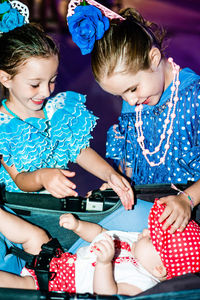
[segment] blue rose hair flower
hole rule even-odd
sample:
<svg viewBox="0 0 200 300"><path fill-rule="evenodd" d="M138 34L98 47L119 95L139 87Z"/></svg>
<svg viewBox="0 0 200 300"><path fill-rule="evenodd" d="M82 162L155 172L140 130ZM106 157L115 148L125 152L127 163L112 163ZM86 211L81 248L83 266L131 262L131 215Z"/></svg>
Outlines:
<svg viewBox="0 0 200 300"><path fill-rule="evenodd" d="M7 7L8 9L3 15L0 22L0 32L9 32L9 31L21 26L24 25L25 21L25 17L20 14L17 9L12 8L10 4L6 3L9 5L5 6L5 1L2 5L2 7L0 5L0 9L2 8L6 8ZM4 7L3 6L4 4Z"/></svg>
<svg viewBox="0 0 200 300"><path fill-rule="evenodd" d="M91 53L94 46L95 41L101 39L106 31L109 27L109 20L107 17L103 16L100 10L94 6L90 5L83 6L81 5L76 7L73 15L67 18L69 30L72 36L72 40L77 44L81 51L83 55Z"/></svg>

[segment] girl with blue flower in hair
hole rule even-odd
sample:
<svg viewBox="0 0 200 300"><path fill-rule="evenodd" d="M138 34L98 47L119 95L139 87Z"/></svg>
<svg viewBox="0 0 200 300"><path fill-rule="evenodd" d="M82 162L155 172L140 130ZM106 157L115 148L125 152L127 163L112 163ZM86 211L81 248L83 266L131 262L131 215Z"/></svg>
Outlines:
<svg viewBox="0 0 200 300"><path fill-rule="evenodd" d="M161 198L159 202L168 204L159 221L164 222L163 229L167 229L171 225L171 233L179 229L183 231L189 221L193 207L200 203L199 189L200 185L199 161L200 145L200 123L199 119L200 111L199 101L200 97L200 77L188 68L181 69L171 58L167 59L164 55L163 46L165 31L154 24L145 20L136 10L130 8L124 9L118 16L93 0L86 0L88 6L98 8L104 16L109 18L109 28L105 30L102 38L96 38L92 46L90 45L87 52L85 48L81 48L82 53L91 53L91 63L94 76L102 89L111 94L118 96L123 99L122 111L119 119L119 123L112 126L108 131L107 144L107 157L112 158L118 168L132 180L133 184L139 185L156 184L185 184L189 181L194 182L190 187L176 195ZM148 213L152 204L144 201L139 201L132 212L124 212L119 209L101 223L108 228L118 228L119 224L121 230L141 230L147 225L140 219L147 220ZM88 19L81 1L73 1L69 3L68 25L74 41L79 40L79 44L88 43L93 40L93 34L79 31L81 23ZM75 15L79 9L78 16ZM80 4L77 8L77 2Z"/></svg>
<svg viewBox="0 0 200 300"><path fill-rule="evenodd" d="M94 175L109 183L119 196L125 208L130 209L133 204L133 193L130 185L126 179L118 173L90 147L91 132L95 126L97 118L85 106L85 96L74 92L66 92L60 93L53 97L49 97L54 90L58 70L59 58L58 49L53 40L39 27L26 21L23 16L23 24L17 7L13 7L12 1L4 1L0 6L1 17L0 28L1 32L0 45L0 82L8 93L0 107L0 151L1 155L0 182L8 192L47 192L58 198L69 196L77 196L76 185L70 180L76 174L67 169L68 161L75 162ZM13 19L13 10L17 17Z"/></svg>

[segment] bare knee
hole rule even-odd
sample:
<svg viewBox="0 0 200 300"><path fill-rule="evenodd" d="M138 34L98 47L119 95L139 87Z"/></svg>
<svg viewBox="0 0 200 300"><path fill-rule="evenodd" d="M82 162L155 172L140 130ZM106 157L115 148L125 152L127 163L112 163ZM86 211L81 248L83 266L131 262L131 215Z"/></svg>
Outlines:
<svg viewBox="0 0 200 300"><path fill-rule="evenodd" d="M29 240L25 243L23 245L24 250L32 254L39 254L39 253L41 250L41 246L45 243L47 243L50 239L46 232L46 231L41 228L37 226L33 226L31 231L30 234Z"/></svg>

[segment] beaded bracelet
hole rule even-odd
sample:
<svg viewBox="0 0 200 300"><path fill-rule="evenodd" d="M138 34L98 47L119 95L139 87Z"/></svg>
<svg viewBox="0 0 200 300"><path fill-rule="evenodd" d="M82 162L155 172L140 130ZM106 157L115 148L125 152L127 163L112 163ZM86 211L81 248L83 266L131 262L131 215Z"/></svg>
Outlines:
<svg viewBox="0 0 200 300"><path fill-rule="evenodd" d="M172 183L171 186L174 190L178 191L178 194L176 195L183 194L188 197L188 198L190 202L191 210L193 210L194 206L194 199L186 192L179 189Z"/></svg>

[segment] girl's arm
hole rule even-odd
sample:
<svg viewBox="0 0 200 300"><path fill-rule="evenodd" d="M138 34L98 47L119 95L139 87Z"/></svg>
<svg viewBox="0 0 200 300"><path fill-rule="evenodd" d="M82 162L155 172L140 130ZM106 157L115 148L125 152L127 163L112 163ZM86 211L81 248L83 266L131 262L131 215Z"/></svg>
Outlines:
<svg viewBox="0 0 200 300"><path fill-rule="evenodd" d="M74 217L74 215L70 214L64 214L60 216L60 226L65 228L69 230L71 230L84 240L88 242L92 242L95 237L102 232L107 231L99 225L94 223L89 222L80 220Z"/></svg>
<svg viewBox="0 0 200 300"><path fill-rule="evenodd" d="M132 207L134 203L134 198L133 191L130 184L129 183L125 178L118 173L100 156L92 149L90 148L85 148L87 149L82 149L80 153L77 158L76 162L83 168L94 175L98 177L109 184L110 187L117 193L120 198L123 205L124 205L125 209L132 209Z"/></svg>
<svg viewBox="0 0 200 300"><path fill-rule="evenodd" d="M8 173L20 190L27 192L33 192L38 191L44 188L51 194L55 197L62 198L68 196L75 196L79 195L74 190L76 187L74 183L70 181L67 177L72 177L76 174L67 170L63 170L54 168L44 168L31 172L23 172L19 173L16 169L14 165L10 167L6 165L2 157L1 162Z"/></svg>
<svg viewBox="0 0 200 300"><path fill-rule="evenodd" d="M115 248L114 243L112 239L109 235L105 234L106 240L102 240L94 244L92 249L96 255L97 259L95 268L93 284L94 293L98 294L109 295L119 294L130 295L130 296L135 295L141 292L141 290L135 286L123 282L119 283L115 282L112 260L114 256L115 252Z"/></svg>
<svg viewBox="0 0 200 300"><path fill-rule="evenodd" d="M187 225L191 217L191 202L188 197L188 195L192 198L194 205L194 207L198 205L200 202L200 180L199 180L196 182L184 191L186 194L182 193L178 195L176 195L164 197L159 200L161 204L165 204L167 205L164 211L159 220L161 222L165 221L163 226L163 230L165 230L171 225L170 233L174 233L178 228L181 231L183 231Z"/></svg>

